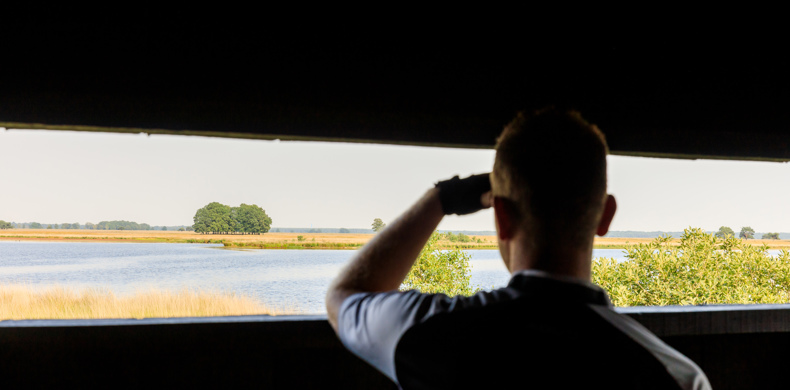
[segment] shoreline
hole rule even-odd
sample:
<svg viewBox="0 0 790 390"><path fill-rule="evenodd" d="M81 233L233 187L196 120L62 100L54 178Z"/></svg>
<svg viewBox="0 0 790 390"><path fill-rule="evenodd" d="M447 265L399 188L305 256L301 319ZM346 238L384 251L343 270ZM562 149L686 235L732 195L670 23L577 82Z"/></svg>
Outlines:
<svg viewBox="0 0 790 390"><path fill-rule="evenodd" d="M200 234L193 232L167 231L95 230L43 229L12 229L0 231L0 241L78 242L139 243L183 243L222 244L229 249L274 249L297 250L322 249L358 249L372 239L376 234L334 233L267 233L258 235L224 234ZM469 236L474 242L451 242L445 239L439 242L441 249L498 249L496 236ZM630 245L651 243L655 238L629 238L595 237L593 249L623 249ZM765 245L770 249L790 249L790 240L770 240L752 239L745 242L751 245ZM670 245L679 245L679 239L671 239Z"/></svg>

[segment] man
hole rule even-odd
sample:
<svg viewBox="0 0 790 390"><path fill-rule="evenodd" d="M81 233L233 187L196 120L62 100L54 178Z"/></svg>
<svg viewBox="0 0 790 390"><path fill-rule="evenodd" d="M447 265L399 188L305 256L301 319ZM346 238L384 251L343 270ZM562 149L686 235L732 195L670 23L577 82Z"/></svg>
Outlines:
<svg viewBox="0 0 790 390"><path fill-rule="evenodd" d="M493 173L440 182L361 250L330 286L326 300L329 321L346 347L404 388L499 388L710 389L706 376L692 361L670 347L632 319L614 312L604 290L590 283L593 236L606 234L616 209L615 198L606 194L606 143L600 131L575 112L547 109L531 114L520 114L505 128L498 141ZM507 287L465 298L397 290L427 240L445 214L467 214L493 205L500 253L512 277Z"/></svg>

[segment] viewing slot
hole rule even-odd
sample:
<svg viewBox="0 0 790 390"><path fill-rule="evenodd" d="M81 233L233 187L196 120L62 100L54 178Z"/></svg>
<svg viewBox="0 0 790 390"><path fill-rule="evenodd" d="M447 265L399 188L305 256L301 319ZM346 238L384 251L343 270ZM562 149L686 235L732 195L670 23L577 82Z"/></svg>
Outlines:
<svg viewBox="0 0 790 390"><path fill-rule="evenodd" d="M264 141L157 135L11 130L0 131L1 164L17 168L0 170L0 181L8 184L0 196L4 229L0 230L0 284L5 298L0 310L1 319L156 318L201 316L325 314L324 297L329 282L360 247L438 179L488 172L493 163L494 150L461 149L338 143ZM593 281L606 289L617 307L642 306L787 303L790 289L790 228L784 226L790 207L778 199L790 182L790 166L779 163L637 158L609 155L608 191L617 198L618 209L608 235L595 239ZM505 286L510 278L498 252L493 213L489 209L469 216L444 218L430 250L437 254L455 251L469 273L467 293Z"/></svg>

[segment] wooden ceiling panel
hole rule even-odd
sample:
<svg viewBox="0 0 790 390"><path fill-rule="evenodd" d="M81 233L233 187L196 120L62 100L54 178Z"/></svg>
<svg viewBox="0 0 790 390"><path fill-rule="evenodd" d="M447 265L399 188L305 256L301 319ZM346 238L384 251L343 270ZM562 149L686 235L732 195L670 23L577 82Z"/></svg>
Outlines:
<svg viewBox="0 0 790 390"><path fill-rule="evenodd" d="M244 34L191 33L145 29L104 31L49 28L33 32L23 31L0 38L4 59L0 64L0 127L190 134L233 137L323 140L491 148L501 128L518 110L553 105L575 108L604 131L613 153L664 157L790 160L790 88L789 64L771 42L765 41L642 40L631 36L585 37L570 41L521 42L515 39L431 39L372 42L369 37L300 39Z"/></svg>

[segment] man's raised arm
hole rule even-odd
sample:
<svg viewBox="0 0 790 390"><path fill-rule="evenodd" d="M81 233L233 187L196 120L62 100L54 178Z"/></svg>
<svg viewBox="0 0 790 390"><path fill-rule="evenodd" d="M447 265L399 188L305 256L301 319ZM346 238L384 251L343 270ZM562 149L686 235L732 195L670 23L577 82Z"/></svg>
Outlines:
<svg viewBox="0 0 790 390"><path fill-rule="evenodd" d="M467 214L490 206L490 184L487 173L462 179L455 178L441 182L431 189L419 200L404 213L375 236L371 241L361 248L351 261L340 273L331 284L326 296L327 315L330 323L337 332L338 310L345 299L350 295L361 292L380 292L396 290L402 283L423 247L445 214Z"/></svg>

